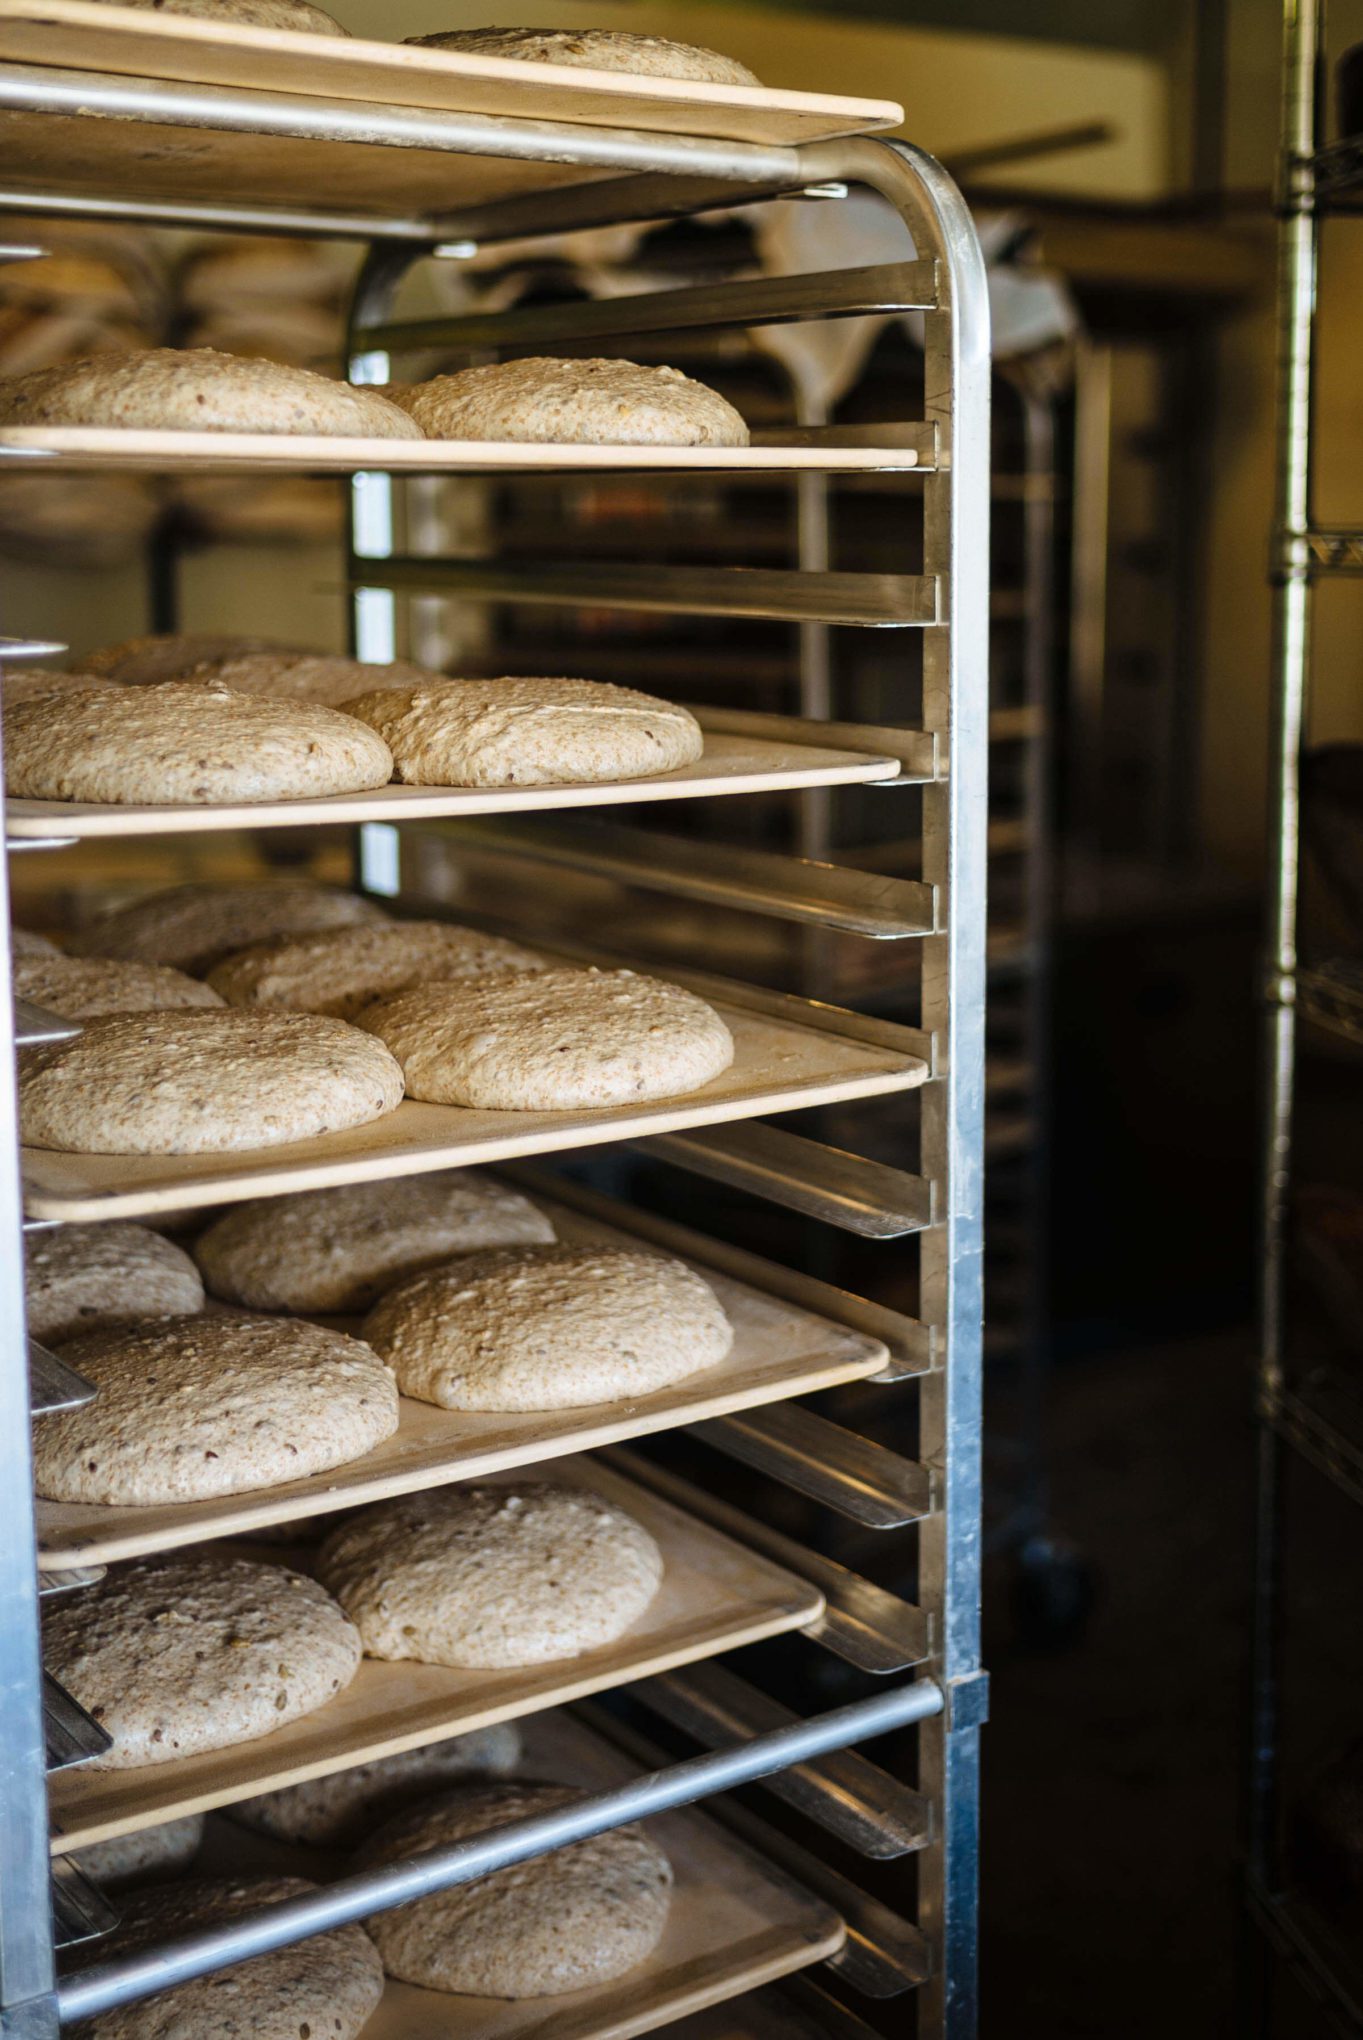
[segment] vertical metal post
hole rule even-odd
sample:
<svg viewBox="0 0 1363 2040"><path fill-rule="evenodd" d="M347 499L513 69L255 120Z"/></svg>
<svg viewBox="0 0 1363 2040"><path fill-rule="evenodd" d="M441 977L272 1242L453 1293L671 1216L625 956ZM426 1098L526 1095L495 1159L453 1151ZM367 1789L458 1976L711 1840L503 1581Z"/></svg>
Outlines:
<svg viewBox="0 0 1363 2040"><path fill-rule="evenodd" d="M0 1473L6 1500L5 1534L0 1540L0 1853L0 2032L27 2040L55 2040L58 2030L54 1978L32 1477L16 1073L10 952L7 940L0 941ZM0 869L0 934L9 927L8 867Z"/></svg>

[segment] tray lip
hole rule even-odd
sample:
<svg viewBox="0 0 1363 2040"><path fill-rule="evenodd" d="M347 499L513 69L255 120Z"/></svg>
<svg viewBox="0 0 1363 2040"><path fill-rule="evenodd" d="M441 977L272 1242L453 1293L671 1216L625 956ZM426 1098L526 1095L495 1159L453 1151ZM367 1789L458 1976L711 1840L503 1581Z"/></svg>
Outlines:
<svg viewBox="0 0 1363 2040"><path fill-rule="evenodd" d="M915 447L817 446L669 447L573 443L372 438L346 435L278 434L101 426L0 424L0 456L17 456L16 464L49 470L292 472L345 474L358 472L441 473L520 471L791 472L876 472L919 469L922 464ZM117 11L97 0L100 14Z"/></svg>
<svg viewBox="0 0 1363 2040"><path fill-rule="evenodd" d="M811 1628L824 1615L825 1597L817 1586L611 1468L580 1454L563 1469L568 1476L620 1503L657 1536L667 1558L667 1519L678 1519L692 1536L740 1554L766 1582L766 1606L721 1630L697 1638L695 1613L679 1622L687 1638L664 1647L661 1633L635 1666L620 1668L618 1657L630 1634L605 1647L617 1660L611 1667L570 1677L570 1670L602 1652L560 1662L564 1681L549 1694L478 1704L470 1694L463 1716L446 1714L440 1729L372 1735L359 1751L331 1752L233 1786L221 1784L175 1794L152 1790L153 1804L136 1813L115 1814L80 1825L64 1801L69 1793L77 1807L84 1779L164 1779L168 1786L181 1768L180 1760L123 1771L71 1769L58 1780L54 1820L65 1825L51 1836L51 1854L63 1857L97 1841L140 1831L189 1811L211 1811L282 1786L332 1774L384 1755L429 1746L481 1725L534 1716L577 1700L791 1631ZM231 1770L237 1758L268 1750L275 1739L268 1735L201 1755L214 1758ZM317 1726L334 1700L300 1720ZM362 1658L357 1679L368 1665L387 1662Z"/></svg>
<svg viewBox="0 0 1363 2040"><path fill-rule="evenodd" d="M153 1552L191 1548L225 1537L249 1537L259 1529L388 1499L404 1493L424 1492L530 1466L551 1466L560 1459L747 1409L760 1408L847 1382L871 1378L889 1362L889 1348L875 1336L821 1316L820 1312L760 1290L757 1284L707 1263L700 1253L678 1256L698 1270L758 1295L788 1315L813 1320L847 1348L840 1359L808 1357L794 1386L789 1377L720 1395L704 1393L704 1382L716 1370L703 1370L688 1379L696 1385L695 1407L656 1410L651 1421L628 1416L628 1403L582 1406L582 1432L555 1440L527 1438L523 1445L475 1454L459 1469L395 1468L373 1475L368 1489L346 1486L363 1459L316 1476L319 1491L270 1504L270 1488L222 1497L214 1521L155 1531L118 1530L118 1519L168 1505L125 1508L98 1504L113 1521L107 1535L88 1528L79 1541L44 1542L43 1508L70 1506L37 1500L37 1560L39 1573L64 1572L83 1565L108 1565ZM567 1219L587 1229L586 1236L649 1245L628 1227L582 1212L545 1194L536 1199L558 1225ZM460 1412L445 1412L457 1428ZM684 1382L662 1393L674 1394L688 1385ZM203 1504L182 1504L190 1512Z"/></svg>
<svg viewBox="0 0 1363 2040"><path fill-rule="evenodd" d="M222 45L265 58L273 54L305 56L317 62L319 86L309 97L357 97L341 89L349 66L383 62L431 81L462 78L489 85L504 84L529 96L532 87L562 92L589 103L593 97L655 100L661 110L674 106L837 122L829 136L883 131L903 126L906 112L898 102L770 87L685 80L436 49L370 38L318 36L301 31L219 23L191 16L160 16L160 33L187 47ZM91 4L93 0L48 0L26 5L22 0L0 0L0 19L63 27L97 27L146 39L150 26L140 8ZM409 103L429 111L461 112L469 109L421 99ZM71 69L104 71L107 67L81 64L79 46L71 53ZM787 137L757 146L789 146L796 138ZM645 131L672 134L678 130L661 124ZM586 107L576 117L589 125L586 117ZM545 118L528 112L526 120Z"/></svg>
<svg viewBox="0 0 1363 2040"><path fill-rule="evenodd" d="M704 744L720 753L707 776L681 777L677 772L614 782L536 787L489 788L404 786L393 783L370 791L289 801L150 806L14 798L5 803L5 832L11 840L42 841L58 837L81 841L119 840L253 828L293 828L374 821L392 823L477 816L581 810L833 785L876 784L901 770L900 761L876 755L773 738L748 738L706 730ZM788 764L763 771L759 762L727 776L722 769L722 754L731 747L776 752L786 758L801 748L826 764ZM705 755L694 767L680 770L704 775Z"/></svg>

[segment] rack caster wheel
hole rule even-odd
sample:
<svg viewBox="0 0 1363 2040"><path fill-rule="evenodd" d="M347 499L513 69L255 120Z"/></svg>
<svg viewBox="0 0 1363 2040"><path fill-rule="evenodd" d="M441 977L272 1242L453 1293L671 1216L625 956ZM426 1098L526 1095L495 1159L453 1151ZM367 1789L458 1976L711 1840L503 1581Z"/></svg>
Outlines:
<svg viewBox="0 0 1363 2040"><path fill-rule="evenodd" d="M1094 1567L1072 1546L1047 1534L1030 1537L1017 1551L1008 1597L1019 1641L1026 1647L1039 1650L1061 1650L1079 1643L1085 1632L1097 1598L1098 1582Z"/></svg>

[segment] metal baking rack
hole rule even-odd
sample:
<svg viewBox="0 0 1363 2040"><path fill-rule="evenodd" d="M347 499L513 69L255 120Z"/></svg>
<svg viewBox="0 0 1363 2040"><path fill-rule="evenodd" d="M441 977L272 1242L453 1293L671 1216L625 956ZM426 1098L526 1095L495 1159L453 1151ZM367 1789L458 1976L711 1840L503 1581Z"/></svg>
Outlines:
<svg viewBox="0 0 1363 2040"><path fill-rule="evenodd" d="M871 429L807 428L746 460L461 448L225 447L9 434L0 455L51 472L120 465L196 471L231 461L355 471L352 556L357 651L379 661L398 652L409 595L537 602L895 632L903 651L903 709L892 730L723 710L706 717L716 734L877 761L875 799L910 801L921 820L922 863L912 887L767 852L683 864L638 807L625 844L635 884L704 904L731 883L750 912L923 947L917 1028L896 1030L927 1063L915 1149L893 1167L760 1119L756 1093L727 1125L680 1120L647 1140L678 1192L716 1184L750 1208L774 1207L792 1252L817 1266L828 1230L886 1242L884 1296L838 1296L837 1320L883 1343L890 1358L874 1382L839 1391L838 1422L789 1399L668 1434L686 1464L647 1444L601 1456L669 1509L796 1577L819 1610L775 1664L758 1654L661 1673L593 1704L634 1765L627 1781L487 1838L339 1883L161 1947L54 1975L54 1943L101 1932L99 1897L64 1868L53 1899L43 1723L64 1762L99 1753L99 1730L40 1678L29 1456L30 1386L20 1300L23 1208L17 1167L0 1172L0 1244L8 1363L0 1371L8 1518L0 1545L0 1658L8 1702L3 1820L0 1836L0 2012L5 2029L46 2040L63 2024L624 1822L767 1781L772 1821L724 1798L712 1809L843 1917L848 1937L816 1977L760 1989L725 2032L864 2035L896 1997L895 2030L965 2040L975 2032L978 1739L988 1692L980 1661L980 1413L989 467L988 309L979 249L959 193L930 157L867 132L888 122L885 106L734 88L628 91L576 73L321 41L57 1L39 10L0 0L0 211L368 240L350 331L353 376L382 384L408 347L554 345L554 315L506 340L475 320L458 335L394 316L408 271L521 235L690 213L772 196L827 204L830 268L810 275L657 294L595 309L617 339L918 306L927 325L922 415ZM923 503L921 544L901 575L678 565L664 577L622 558L590 584L550 561L508 583L494 558L447 560L402 551L404 470L492 476L502 469L642 468L675 474L705 469L914 472ZM396 904L432 906L459 878L457 799L439 819L367 818L357 833L356 880ZM882 192L906 222L905 260L871 272L837 269L838 196L853 184ZM781 1527L780 1492L809 1497L885 1555L860 1573ZM810 1280L724 1239L705 1243L727 1275L800 1305ZM798 1024L875 1048L885 1024L809 1005ZM547 893L581 823L563 814L540 845ZM789 1021L791 1001L757 986L740 988L753 1013ZM211 1169L170 1202L210 1205L223 1193ZM635 1210L631 1229L667 1245L669 1217ZM0 1092L0 1137L17 1154L15 1091ZM33 1357L44 1395L81 1392ZM551 1189L594 1211L592 1189L556 1177ZM92 1574L45 1574L44 1591L79 1591ZM56 815L22 847L71 838ZM889 1735L882 1768L853 1747ZM743 1509L724 1499L742 1464Z"/></svg>
<svg viewBox="0 0 1363 2040"><path fill-rule="evenodd" d="M1309 1646L1296 1630L1287 1590L1289 1548L1284 1500L1292 1464L1305 1462L1355 1501L1363 1500L1363 1457L1356 1392L1305 1363L1289 1257L1299 1026L1304 1021L1355 1045L1363 1036L1358 959L1323 959L1298 968L1298 896L1302 752L1309 733L1312 610L1320 581L1357 572L1363 561L1363 530L1321 526L1314 516L1312 483L1318 274L1325 218L1358 212L1363 156L1357 136L1325 143L1326 7L1323 0L1285 0L1280 148L1276 488L1274 543L1273 734L1264 990L1266 1035L1263 1058L1260 1340L1256 1378L1258 1433L1252 1653L1252 1712L1246 1799L1245 1909L1252 1928L1244 1943L1238 2032L1268 2032L1276 1969L1293 1976L1341 2034L1363 2032L1363 1984L1352 1936L1321 1908L1318 1892L1301 1889L1288 1841L1289 1807L1284 1775L1284 1672Z"/></svg>

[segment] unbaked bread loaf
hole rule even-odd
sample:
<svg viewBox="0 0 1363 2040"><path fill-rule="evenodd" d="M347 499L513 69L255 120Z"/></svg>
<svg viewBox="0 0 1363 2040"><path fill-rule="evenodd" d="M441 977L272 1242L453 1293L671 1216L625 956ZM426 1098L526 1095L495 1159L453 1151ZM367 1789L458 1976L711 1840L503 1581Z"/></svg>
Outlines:
<svg viewBox="0 0 1363 2040"><path fill-rule="evenodd" d="M50 1501L133 1507L177 1504L268 1488L327 1471L363 1456L398 1429L398 1396L391 1373L374 1351L360 1340L295 1319L210 1314L164 1318L78 1337L65 1351L69 1364L99 1391L92 1403L46 1416L34 1434L34 1478L37 1494Z"/></svg>
<svg viewBox="0 0 1363 2040"><path fill-rule="evenodd" d="M531 357L466 369L412 385L394 385L389 392L392 402L413 418L427 438L437 440L672 447L746 447L749 443L749 429L738 411L713 389L668 366L645 366L617 359Z"/></svg>
<svg viewBox="0 0 1363 2040"><path fill-rule="evenodd" d="M4 720L5 784L9 797L135 805L251 803L342 794L381 787L392 775L389 748L375 732L326 707L240 695L214 682L187 681L139 689L98 684L94 690L37 697L6 708Z"/></svg>
<svg viewBox="0 0 1363 2040"><path fill-rule="evenodd" d="M704 1000L676 985L626 972L559 968L477 981L467 986L430 985L395 994L368 1007L356 1023L383 1040L402 1065L408 1096L429 1102L511 1111L594 1110L689 1094L719 1075L733 1060L733 1040L723 1019Z"/></svg>
<svg viewBox="0 0 1363 2040"><path fill-rule="evenodd" d="M164 634L136 637L85 654L82 665L88 672L124 684L144 685L185 678L194 668L255 653L273 653L287 656L302 655L298 648L279 645L271 640L233 634Z"/></svg>
<svg viewBox="0 0 1363 2040"><path fill-rule="evenodd" d="M333 37L348 37L350 32L328 14L308 0L109 0L109 4L127 4L239 26L300 32Z"/></svg>
<svg viewBox="0 0 1363 2040"><path fill-rule="evenodd" d="M120 354L103 354L0 381L0 424L378 438L397 440L423 437L420 425L375 389L353 386L310 370L229 355L213 349L151 348Z"/></svg>
<svg viewBox="0 0 1363 2040"><path fill-rule="evenodd" d="M194 1262L178 1245L146 1227L124 1222L67 1225L31 1234L25 1239L25 1303L30 1336L52 1347L89 1332L153 1318L199 1312L204 1304L204 1286Z"/></svg>
<svg viewBox="0 0 1363 2040"><path fill-rule="evenodd" d="M204 1814L191 1814L89 1845L73 1853L72 1858L81 1871L105 1888L115 1888L145 1877L156 1877L185 1868L197 1853L203 1836Z"/></svg>
<svg viewBox="0 0 1363 2040"><path fill-rule="evenodd" d="M760 82L746 65L707 48L628 31L484 27L454 30L405 39L418 46L437 48L459 53L629 73L636 76L672 78L694 82L754 86Z"/></svg>
<svg viewBox="0 0 1363 2040"><path fill-rule="evenodd" d="M265 696L273 699L302 701L338 708L361 692L379 687L415 686L441 681L440 673L405 660L376 664L290 647L278 647L207 656L188 670L195 680L210 680L241 693Z"/></svg>
<svg viewBox="0 0 1363 2040"><path fill-rule="evenodd" d="M140 1559L111 1569L99 1583L57 1601L44 1626L46 1668L112 1737L111 1749L92 1760L92 1769L132 1769L254 1740L321 1707L351 1682L361 1656L359 1633L318 1583L283 1567L211 1551Z"/></svg>
<svg viewBox="0 0 1363 2040"><path fill-rule="evenodd" d="M367 1923L388 1974L410 1984L483 1998L524 1999L550 1997L602 1985L628 1973L653 1954L667 1922L673 1878L668 1858L641 1827L629 1824L372 1917ZM581 1796L571 1788L520 1781L454 1789L389 1821L359 1853L358 1866L367 1869L461 1841L485 1830L556 1812Z"/></svg>
<svg viewBox="0 0 1363 2040"><path fill-rule="evenodd" d="M6 710L21 701L27 701L39 696L88 691L98 687L116 684L109 677L85 671L51 671L37 667L6 666L0 673L0 698Z"/></svg>
<svg viewBox="0 0 1363 2040"><path fill-rule="evenodd" d="M402 1097L402 1075L394 1059L354 1027L318 1016L219 1009L145 1013L93 1020L72 1040L26 1050L20 1056L20 1116L22 1139L35 1147L102 1154L197 1154L266 1148L368 1123L395 1109Z"/></svg>
<svg viewBox="0 0 1363 2040"><path fill-rule="evenodd" d="M615 1247L554 1245L516 1247L473 1254L409 1278L387 1292L365 1319L361 1336L392 1366L403 1394L452 1410L517 1412L564 1409L648 1396L722 1360L732 1346L732 1328L710 1285L683 1262L656 1252Z"/></svg>
<svg viewBox="0 0 1363 2040"><path fill-rule="evenodd" d="M598 1494L566 1486L517 1482L492 1485L464 1485L406 1496L366 1509L331 1533L316 1558L317 1575L358 1627L368 1656L476 1669L523 1667L576 1657L614 1642L643 1615L661 1583L664 1559L645 1527Z"/></svg>
<svg viewBox="0 0 1363 2040"><path fill-rule="evenodd" d="M16 996L72 1020L157 1009L223 1006L222 997L209 986L172 967L104 958L32 955L16 957L12 976Z"/></svg>
<svg viewBox="0 0 1363 2040"><path fill-rule="evenodd" d="M517 944L454 924L439 922L395 922L330 931L255 945L225 958L209 974L209 985L232 1006L282 1008L350 1019L378 998L418 983L460 981L545 967L541 958Z"/></svg>
<svg viewBox="0 0 1363 2040"><path fill-rule="evenodd" d="M72 953L172 965L195 975L204 972L223 956L252 943L324 929L386 922L388 917L374 901L329 887L301 881L252 884L190 884L148 894L96 920L70 937L67 946Z"/></svg>
<svg viewBox="0 0 1363 2040"><path fill-rule="evenodd" d="M703 755L703 734L695 718L683 708L632 689L573 678L516 678L445 681L369 691L345 703L345 710L381 734L394 756L394 777L401 783L421 785L522 786L608 782L664 774L696 761Z"/></svg>
<svg viewBox="0 0 1363 2040"><path fill-rule="evenodd" d="M383 1992L383 1968L377 1951L362 1926L348 1925L283 1947L101 2014L73 2029L73 2040L315 2040L356 2040L378 2005ZM124 1957L315 1891L316 1886L295 1876L181 1880L136 1891L121 1902L121 1923L109 1939L100 1943L100 1956Z"/></svg>
<svg viewBox="0 0 1363 2040"><path fill-rule="evenodd" d="M281 1199L259 1199L231 1208L205 1230L193 1248L199 1267L213 1294L227 1301L260 1310L352 1314L366 1309L394 1282L452 1256L490 1247L553 1241L552 1222L519 1192L470 1168L385 1182L351 1184Z"/></svg>
<svg viewBox="0 0 1363 2040"><path fill-rule="evenodd" d="M442 1743L395 1754L242 1801L230 1808L232 1819L282 1841L332 1848L353 1846L407 1804L428 1798L434 1789L471 1777L502 1777L514 1770L522 1752L518 1725L508 1722L476 1730Z"/></svg>

